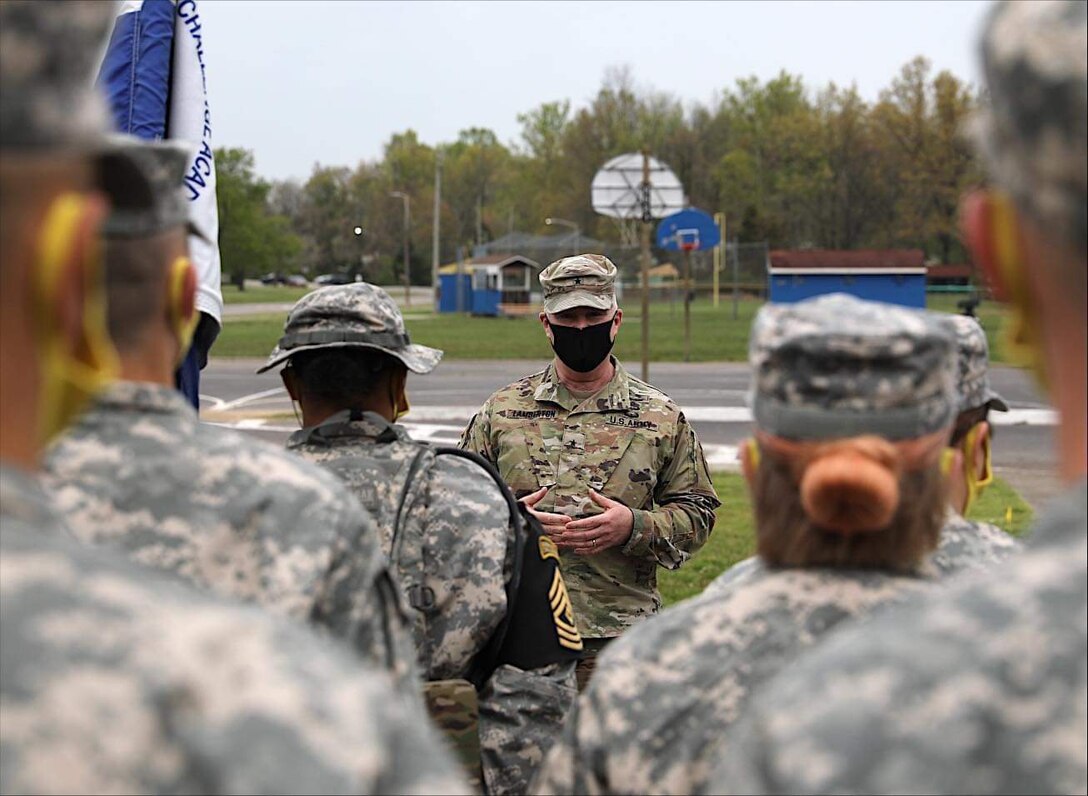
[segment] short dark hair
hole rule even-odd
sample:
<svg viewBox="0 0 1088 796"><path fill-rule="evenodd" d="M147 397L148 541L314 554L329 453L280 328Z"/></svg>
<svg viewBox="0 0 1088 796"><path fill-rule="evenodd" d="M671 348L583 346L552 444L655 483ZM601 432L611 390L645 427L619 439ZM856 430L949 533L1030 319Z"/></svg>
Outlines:
<svg viewBox="0 0 1088 796"><path fill-rule="evenodd" d="M144 339L149 326L157 319L164 317L165 284L169 270L172 252L184 239L185 229L179 227L154 236L136 238L104 237L104 279L108 309L108 325L111 338L118 349L124 351L137 347Z"/></svg>
<svg viewBox="0 0 1088 796"><path fill-rule="evenodd" d="M396 358L379 350L356 348L331 348L300 352L290 358L289 365L295 374L301 393L305 396L342 408L353 408L366 400L381 386L387 383L390 375L405 366Z"/></svg>

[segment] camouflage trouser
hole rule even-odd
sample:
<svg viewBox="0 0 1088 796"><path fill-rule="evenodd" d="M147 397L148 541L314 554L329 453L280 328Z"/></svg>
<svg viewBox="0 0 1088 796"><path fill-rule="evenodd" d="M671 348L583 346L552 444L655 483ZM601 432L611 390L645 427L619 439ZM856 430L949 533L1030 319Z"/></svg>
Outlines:
<svg viewBox="0 0 1088 796"><path fill-rule="evenodd" d="M479 737L479 715L478 696L475 687L466 680L452 680L430 681L424 684L424 697L430 717L443 734L461 762L471 786L476 793L482 792L481 760Z"/></svg>
<svg viewBox="0 0 1088 796"><path fill-rule="evenodd" d="M576 676L579 693L584 691L592 676L595 669L597 656L615 638L583 638L584 645L581 659L576 665Z"/></svg>

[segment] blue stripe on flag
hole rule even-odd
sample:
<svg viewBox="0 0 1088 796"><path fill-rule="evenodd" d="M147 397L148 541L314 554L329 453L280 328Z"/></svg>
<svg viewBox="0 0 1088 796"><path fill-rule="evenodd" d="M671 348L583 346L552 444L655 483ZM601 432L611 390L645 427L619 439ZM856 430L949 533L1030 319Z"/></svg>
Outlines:
<svg viewBox="0 0 1088 796"><path fill-rule="evenodd" d="M98 84L107 97L117 130L145 139L163 139L166 129L175 21L173 0L145 0L137 8L127 7L118 15L98 78Z"/></svg>

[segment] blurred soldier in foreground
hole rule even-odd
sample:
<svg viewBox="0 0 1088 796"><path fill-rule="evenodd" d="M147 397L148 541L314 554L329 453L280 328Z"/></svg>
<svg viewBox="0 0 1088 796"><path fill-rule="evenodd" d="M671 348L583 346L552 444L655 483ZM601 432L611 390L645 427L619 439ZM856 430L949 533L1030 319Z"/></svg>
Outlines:
<svg viewBox="0 0 1088 796"><path fill-rule="evenodd" d="M495 392L475 415L462 435L461 446L491 461L517 497L532 509L559 549L577 624L586 642L586 656L579 665L579 688L589 680L597 653L610 641L661 607L656 574L658 565L675 570L706 542L714 523L717 500L700 444L680 408L663 393L631 376L610 353L624 316L615 298L616 266L603 255L584 254L555 261L540 273L544 311L538 316L557 356L549 367Z"/></svg>
<svg viewBox="0 0 1088 796"><path fill-rule="evenodd" d="M98 98L91 90L91 71L114 13L112 4L0 1L0 342L0 783L0 793L156 792L160 793L351 792L457 792L464 786L416 707L391 695L391 681L308 632L197 594L104 549L90 549L71 538L40 488L35 472L44 440L61 429L109 377L111 357L98 282L95 236L107 206L92 187L94 154L106 121Z"/></svg>
<svg viewBox="0 0 1088 796"><path fill-rule="evenodd" d="M1058 469L1071 488L1042 515L1023 552L1000 566L951 581L949 587L841 634L769 685L723 749L721 767L706 789L714 793L825 792L1084 793L1088 787L1086 720L1088 536L1086 532L1086 327L1088 323L1088 63L1088 6L1083 2L999 3L988 18L982 48L989 103L975 130L993 188L968 197L964 206L964 229L976 260L987 270L998 298L1012 303L1014 340L1023 358L1041 376L1060 415Z"/></svg>
<svg viewBox="0 0 1088 796"><path fill-rule="evenodd" d="M261 373L283 363L282 378L291 398L300 402L304 427L290 438L287 448L334 471L375 518L405 601L413 608L416 648L435 720L453 737L471 771L479 775L481 756L487 793L525 792L534 771L557 736L575 695L574 666L582 643L575 628L554 545L526 525L506 487L473 455L414 442L396 421L408 408L406 372L428 373L438 364L442 351L410 343L399 309L386 292L367 283L322 288L301 299L288 315L283 336Z"/></svg>
<svg viewBox="0 0 1088 796"><path fill-rule="evenodd" d="M714 760L714 746L744 709L753 691L833 628L933 585L921 576L946 514L947 488L941 465L956 409L954 344L947 327L928 314L862 301L839 293L795 304L765 306L756 318L750 338L754 437L743 446L742 463L754 507L758 558L740 563L703 594L633 628L604 652L592 682L579 700L562 737L546 760L534 788L541 793L690 793L703 785Z"/></svg>
<svg viewBox="0 0 1088 796"><path fill-rule="evenodd" d="M968 568L986 566L1002 561L1022 547L1014 538L999 528L987 523L967 520L965 516L983 490L993 479L991 456L992 428L988 420L990 410L1009 411L1006 403L991 387L988 374L988 346L984 330L975 318L963 315L948 315L941 318L953 327L957 339L959 412L954 425L950 445L955 452L950 471L949 514L941 533L940 545L931 559L940 573L949 574Z"/></svg>
<svg viewBox="0 0 1088 796"><path fill-rule="evenodd" d="M199 422L195 411L173 385L174 367L187 349L194 316L195 273L186 256L188 204L180 190L189 152L179 144L125 138L104 159L101 182L114 207L103 225L105 278L110 337L120 353L121 379L109 386L47 454L47 482L74 533L84 541L118 546L142 563L174 572L205 588L265 605L300 620L310 619L340 635L376 663L404 675L412 668L413 655L407 626L371 520L335 478L269 444Z"/></svg>

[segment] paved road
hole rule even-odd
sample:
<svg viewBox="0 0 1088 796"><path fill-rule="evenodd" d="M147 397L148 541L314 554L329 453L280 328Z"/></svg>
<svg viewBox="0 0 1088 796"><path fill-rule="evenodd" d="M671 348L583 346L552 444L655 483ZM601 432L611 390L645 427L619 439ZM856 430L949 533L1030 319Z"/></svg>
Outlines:
<svg viewBox="0 0 1088 796"><path fill-rule="evenodd" d="M695 427L714 469L729 469L735 466L736 444L749 433L749 415L744 405L749 371L745 363L662 363L651 365L651 380L681 405ZM1054 417L1027 374L1019 369L994 366L991 377L995 387L1005 397L1013 411L1006 415L994 413L995 431L994 460L997 473L1011 482L1035 506L1061 490L1052 472ZM543 366L541 362L518 360L447 361L428 376L410 375L408 383L412 409L405 422L414 436L446 443L454 442L470 416L494 390ZM298 426L277 374L254 374L262 359L212 359L202 378L202 404L206 416L280 443Z"/></svg>

